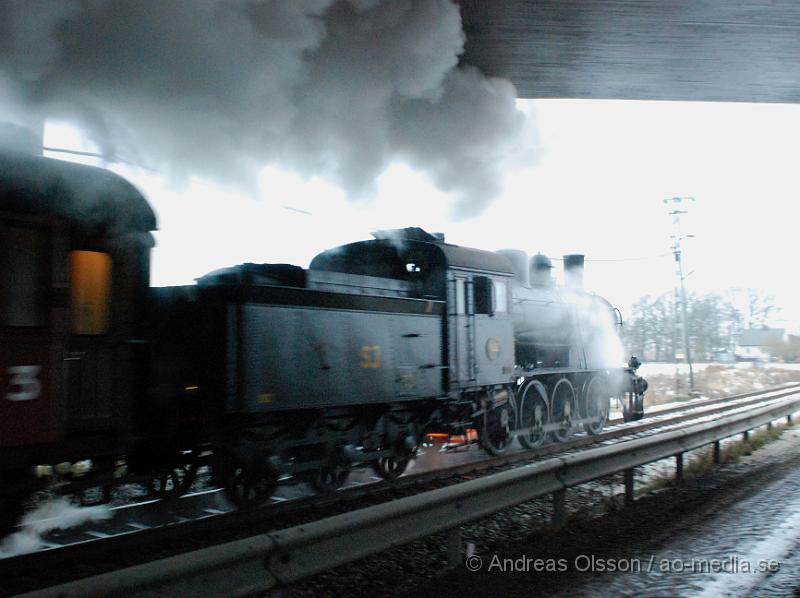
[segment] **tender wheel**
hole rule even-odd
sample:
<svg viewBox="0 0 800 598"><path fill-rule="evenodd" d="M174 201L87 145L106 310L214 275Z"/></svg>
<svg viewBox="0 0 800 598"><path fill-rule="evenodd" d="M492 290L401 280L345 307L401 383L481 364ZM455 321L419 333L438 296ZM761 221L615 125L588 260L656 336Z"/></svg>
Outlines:
<svg viewBox="0 0 800 598"><path fill-rule="evenodd" d="M519 410L519 429L523 430L518 434L519 443L525 448L531 449L539 446L544 443L547 435L543 428L549 420L549 413L545 386L540 382L532 379L525 386L522 392Z"/></svg>
<svg viewBox="0 0 800 598"><path fill-rule="evenodd" d="M271 496L276 484L274 479L264 475L260 475L245 468L241 467L236 469L230 482L225 488L226 494L231 501L237 506L241 508L247 508L259 506L268 500Z"/></svg>
<svg viewBox="0 0 800 598"><path fill-rule="evenodd" d="M151 480L150 488L153 493L162 498L178 498L189 490L196 477L198 466L196 460L192 459L191 461L168 469L164 471L157 477Z"/></svg>
<svg viewBox="0 0 800 598"><path fill-rule="evenodd" d="M576 405L574 388L567 378L561 378L554 386L552 392L552 412L551 422L560 425L558 429L552 432L553 438L559 442L564 442L572 435L573 427L572 421L576 414L575 405Z"/></svg>
<svg viewBox="0 0 800 598"><path fill-rule="evenodd" d="M371 467L376 474L383 479L388 481L392 481L403 475L412 457L394 457L381 458L371 462Z"/></svg>
<svg viewBox="0 0 800 598"><path fill-rule="evenodd" d="M387 457L381 457L370 462L370 466L379 477L388 481L393 481L402 475L405 471L416 453L416 447L409 444L409 437L416 437L415 415L408 413L397 422L386 415L380 417L373 427L374 436L380 439L376 444L374 450L384 450L391 449L392 454Z"/></svg>
<svg viewBox="0 0 800 598"><path fill-rule="evenodd" d="M610 398L605 381L599 376L595 376L590 379L586 387L585 395L587 410L587 415L592 421L584 424L584 428L587 433L591 435L596 435L601 432L608 420L610 408Z"/></svg>
<svg viewBox="0 0 800 598"><path fill-rule="evenodd" d="M351 469L350 465L337 450L330 455L326 464L321 467L311 479L311 483L316 490L320 492L327 493L334 492L343 485L349 476Z"/></svg>
<svg viewBox="0 0 800 598"><path fill-rule="evenodd" d="M512 425L516 418L510 403L506 403L485 411L482 424L480 431L480 442L484 449L490 454L495 456L504 454L508 449L513 439L512 430Z"/></svg>
<svg viewBox="0 0 800 598"><path fill-rule="evenodd" d="M277 484L277 475L270 468L246 461L240 457L233 454L227 454L219 457L215 467L214 478L222 485L229 500L240 508L249 508L261 505L270 498Z"/></svg>

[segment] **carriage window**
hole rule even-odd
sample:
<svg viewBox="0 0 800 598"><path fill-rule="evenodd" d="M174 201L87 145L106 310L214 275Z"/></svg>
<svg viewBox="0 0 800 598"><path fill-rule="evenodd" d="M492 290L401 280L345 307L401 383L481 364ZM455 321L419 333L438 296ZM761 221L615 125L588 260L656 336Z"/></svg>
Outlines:
<svg viewBox="0 0 800 598"><path fill-rule="evenodd" d="M107 253L81 250L70 252L72 332L76 334L93 335L105 334L108 330L109 325L111 286L111 258Z"/></svg>
<svg viewBox="0 0 800 598"><path fill-rule="evenodd" d="M494 291L494 311L498 313L507 313L507 297L506 292L507 286L505 281L493 281Z"/></svg>
<svg viewBox="0 0 800 598"><path fill-rule="evenodd" d="M46 232L40 229L11 226L0 226L0 301L0 326L28 327L45 326L47 316L48 264L47 253L48 246Z"/></svg>

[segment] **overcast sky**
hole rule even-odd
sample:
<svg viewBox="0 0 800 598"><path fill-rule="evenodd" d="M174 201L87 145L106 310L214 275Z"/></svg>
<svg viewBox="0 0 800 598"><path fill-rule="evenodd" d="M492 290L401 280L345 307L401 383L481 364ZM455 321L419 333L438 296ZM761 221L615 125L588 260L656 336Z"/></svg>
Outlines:
<svg viewBox="0 0 800 598"><path fill-rule="evenodd" d="M557 257L573 251L587 254L586 287L606 297L626 311L641 295L670 291L677 280L670 248L673 229L663 198L689 195L696 199L682 225L683 234L696 236L683 240L688 289L701 293L748 286L773 295L783 310L775 323L796 331L800 322L800 284L797 280L798 202L800 191L794 148L800 138L800 106L628 101L536 100L518 104L538 125L538 160L504 176L502 194L478 217L453 220L453 197L435 188L423 175L397 163L380 177L376 197L352 202L332 184L269 167L262 172L258 197L195 179L177 188L155 173L124 166L111 166L139 186L154 205L160 220L151 281L157 285L187 283L214 268L241 262L289 262L305 266L316 253L335 245L369 237L372 229L413 226L444 232L449 242L488 249L513 247ZM51 123L45 144L89 148L75 134Z"/></svg>

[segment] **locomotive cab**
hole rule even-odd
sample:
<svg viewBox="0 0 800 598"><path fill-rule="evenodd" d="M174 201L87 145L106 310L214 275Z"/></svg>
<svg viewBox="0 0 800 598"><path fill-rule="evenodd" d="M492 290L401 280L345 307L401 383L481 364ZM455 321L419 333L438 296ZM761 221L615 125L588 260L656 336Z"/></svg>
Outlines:
<svg viewBox="0 0 800 598"><path fill-rule="evenodd" d="M409 296L446 302L446 316L441 319L442 355L442 390L453 396L508 382L513 374L514 356L509 286L513 273L509 259L495 253L448 244L440 235L432 235L417 227L374 232L375 240L354 243L322 253L311 262L310 271L328 271L352 274L378 276L402 280L409 290Z"/></svg>

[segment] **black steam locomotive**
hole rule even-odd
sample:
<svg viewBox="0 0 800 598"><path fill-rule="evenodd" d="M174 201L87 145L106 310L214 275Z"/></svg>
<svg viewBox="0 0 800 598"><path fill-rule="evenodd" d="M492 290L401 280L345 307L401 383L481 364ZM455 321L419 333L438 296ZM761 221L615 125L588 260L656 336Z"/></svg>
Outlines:
<svg viewBox="0 0 800 598"><path fill-rule="evenodd" d="M92 460L91 482L109 484L123 459L130 474L151 476L158 490L180 492L189 485L202 455L210 455L214 477L240 505L263 501L281 479L306 480L323 491L340 486L354 466L369 464L387 480L401 475L426 434L435 431L458 435L474 429L482 446L493 455L506 451L515 437L528 448L550 439L563 440L579 428L596 435L606 422L612 397L622 400L626 418L640 418L646 382L635 374L635 359L626 368L618 363L617 312L604 300L577 288L554 288L546 257L463 248L416 228L375 233L375 239L342 246L316 256L307 270L287 264L245 264L212 272L192 286L149 288L149 257L156 218L145 199L128 182L104 170L44 158L0 153L0 273L0 495L6 522L18 514L20 500L41 482L31 473L37 465L54 464L64 474L76 460ZM568 274L579 277L583 258L567 258Z"/></svg>

